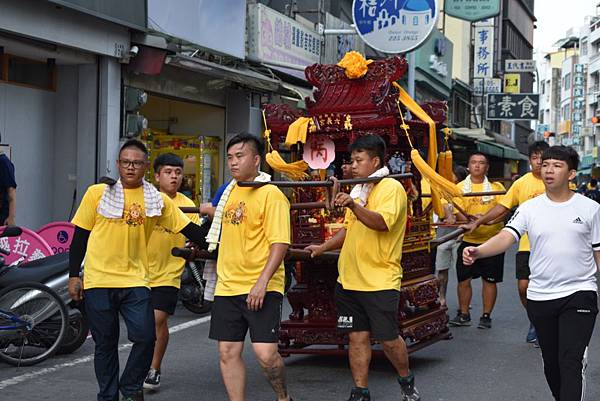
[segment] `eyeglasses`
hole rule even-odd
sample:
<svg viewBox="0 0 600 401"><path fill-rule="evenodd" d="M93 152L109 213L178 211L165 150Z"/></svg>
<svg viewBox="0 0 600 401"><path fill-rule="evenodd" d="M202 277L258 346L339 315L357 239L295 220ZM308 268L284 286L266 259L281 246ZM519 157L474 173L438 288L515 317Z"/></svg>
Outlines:
<svg viewBox="0 0 600 401"><path fill-rule="evenodd" d="M140 169L144 167L145 166L147 162L144 160L131 160L119 159L118 162L120 167L124 168L128 168L133 165L134 169Z"/></svg>

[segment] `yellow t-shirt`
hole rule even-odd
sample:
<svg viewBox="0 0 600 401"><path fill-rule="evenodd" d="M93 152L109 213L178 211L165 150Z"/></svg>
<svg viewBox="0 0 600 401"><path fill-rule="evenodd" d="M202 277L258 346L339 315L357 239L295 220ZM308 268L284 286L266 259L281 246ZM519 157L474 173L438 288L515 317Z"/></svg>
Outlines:
<svg viewBox="0 0 600 401"><path fill-rule="evenodd" d="M180 287L181 274L183 270L185 263L183 258L171 256L171 249L175 247L184 247L187 239L181 234L173 233L161 226L156 225L153 231L148 245L149 283L150 287L167 286ZM171 198L176 207L195 207L194 202L186 196L178 192L174 198ZM186 214L193 223L200 224L199 218L198 214Z"/></svg>
<svg viewBox="0 0 600 401"><path fill-rule="evenodd" d="M121 288L149 286L148 261L147 249L150 237L155 226L159 225L173 232L179 232L191 221L174 204L168 196L162 194L164 205L161 216L146 218L143 191L143 187L132 189L124 189L125 201L123 217L119 219L108 219L99 214L97 210L105 188L105 184L97 184L88 188L72 221L73 224L90 232L86 253L84 275L84 288Z"/></svg>
<svg viewBox="0 0 600 401"><path fill-rule="evenodd" d="M217 267L217 274L218 278L215 295L220 296L231 296L248 294L258 279L264 268L269 257L271 245L275 243L290 244L291 240L290 217L290 207L288 199L276 186L268 185L258 188L244 188L236 185L232 190L223 211L221 236L218 254ZM282 262L279 268L273 275L267 287L267 291L275 291L283 294L284 288L284 267Z"/></svg>
<svg viewBox="0 0 600 401"><path fill-rule="evenodd" d="M464 197L455 199L455 203L468 214L473 215L483 215L491 209L498 203L500 196L494 196L492 200L484 202L483 197ZM479 227L473 232L464 236L463 241L476 244L481 244L497 234L503 228L503 222L492 225L483 225ZM505 187L500 182L491 182L491 191L505 191ZM471 192L484 192L484 183L477 184L473 182ZM463 193L464 180L457 184L458 189Z"/></svg>
<svg viewBox="0 0 600 401"><path fill-rule="evenodd" d="M541 179L537 178L530 172L529 172L514 182L507 192L498 203L508 209L511 209L520 205L526 201L545 193L545 187L543 182ZM526 234L521 237L518 251L530 251L530 245L527 234Z"/></svg>
<svg viewBox="0 0 600 401"><path fill-rule="evenodd" d="M389 231L377 231L369 228L359 221L349 208L346 213L345 226L347 231L338 262L338 268L339 274L338 281L345 290L363 291L400 290L402 274L401 260L407 217L407 197L403 186L397 180L386 178L375 185L369 195L365 207L369 210L379 213L384 219Z"/></svg>

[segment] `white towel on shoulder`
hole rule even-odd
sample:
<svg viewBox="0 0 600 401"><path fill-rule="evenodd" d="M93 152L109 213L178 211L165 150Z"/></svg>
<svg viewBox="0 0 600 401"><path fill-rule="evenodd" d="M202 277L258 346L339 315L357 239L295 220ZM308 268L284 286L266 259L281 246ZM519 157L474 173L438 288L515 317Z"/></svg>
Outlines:
<svg viewBox="0 0 600 401"><path fill-rule="evenodd" d="M238 182L233 178L223 192L216 208L210 228L206 239L208 243L208 251L212 252L216 249L219 243L221 231L223 211L231 192L237 183ZM259 182L267 182L271 181L271 176L268 174L263 172L259 172L258 176L253 180Z"/></svg>
<svg viewBox="0 0 600 401"><path fill-rule="evenodd" d="M97 212L105 218L114 219L118 219L122 218L125 205L124 189L120 179L113 185L106 185L105 189L97 209ZM143 188L145 211L146 217L156 217L161 215L164 202L160 192L151 184L143 179Z"/></svg>
<svg viewBox="0 0 600 401"><path fill-rule="evenodd" d="M473 184L471 179L471 175L469 174L465 179L463 185L462 192L465 193L469 193L473 192L472 187L473 189ZM491 184L488 179L486 175L484 178L483 187L483 192L491 192L492 188ZM494 198L494 196L489 196L485 195L487 196L482 196L482 201L485 203L492 201Z"/></svg>
<svg viewBox="0 0 600 401"><path fill-rule="evenodd" d="M362 206L366 205L368 197L375 184L376 183L366 183L362 184L358 184L353 187L349 195L354 199L358 199L358 203ZM384 166L383 168L379 169L368 177L384 177L389 175L390 173L388 168Z"/></svg>

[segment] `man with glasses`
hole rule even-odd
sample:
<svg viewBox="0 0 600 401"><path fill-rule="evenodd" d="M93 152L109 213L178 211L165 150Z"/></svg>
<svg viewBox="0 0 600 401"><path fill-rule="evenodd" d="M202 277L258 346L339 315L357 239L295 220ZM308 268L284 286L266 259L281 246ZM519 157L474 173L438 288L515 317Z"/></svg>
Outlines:
<svg viewBox="0 0 600 401"><path fill-rule="evenodd" d="M118 401L119 391L123 394L123 400L130 401L143 400L142 386L152 360L155 340L154 317L149 286L148 243L155 226L159 226L173 233L181 233L202 248L206 248L205 238L208 230L191 222L166 194L159 193L155 187L143 179L148 166L148 153L144 144L137 140L129 140L121 148L117 165L120 178L114 185L101 184L89 186L72 221L76 228L70 250L70 267L69 294L77 302L84 297L86 314L95 344L94 366L99 388L97 401ZM120 378L118 353L119 327L119 314L123 316L128 332L128 338L133 344L127 363ZM80 267L85 255L85 273L83 283L80 277Z"/></svg>

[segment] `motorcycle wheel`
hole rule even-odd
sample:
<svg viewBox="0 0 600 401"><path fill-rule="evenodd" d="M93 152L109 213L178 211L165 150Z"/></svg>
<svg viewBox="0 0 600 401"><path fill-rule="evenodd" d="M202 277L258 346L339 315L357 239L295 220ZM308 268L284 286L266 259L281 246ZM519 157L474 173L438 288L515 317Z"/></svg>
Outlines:
<svg viewBox="0 0 600 401"><path fill-rule="evenodd" d="M71 315L69 318L69 322L65 336L61 345L56 354L70 354L80 348L86 340L89 332L89 326L81 311L74 309L76 310L71 311Z"/></svg>
<svg viewBox="0 0 600 401"><path fill-rule="evenodd" d="M197 314L205 314L210 312L212 307L212 302L204 300L200 300L200 302L182 301L183 306L190 311Z"/></svg>

